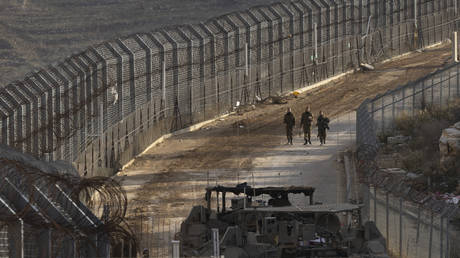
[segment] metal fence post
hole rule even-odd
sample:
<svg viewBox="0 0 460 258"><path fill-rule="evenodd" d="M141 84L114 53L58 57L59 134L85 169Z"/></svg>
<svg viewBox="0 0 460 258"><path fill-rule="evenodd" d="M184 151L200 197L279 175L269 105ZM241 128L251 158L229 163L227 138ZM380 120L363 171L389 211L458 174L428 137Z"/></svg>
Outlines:
<svg viewBox="0 0 460 258"><path fill-rule="evenodd" d="M451 216L450 214L447 218L446 223L446 257L449 258L450 252L449 247L450 249L450 243L449 230L449 226L450 216Z"/></svg>
<svg viewBox="0 0 460 258"><path fill-rule="evenodd" d="M120 258L124 258L124 240L122 237L121 242L121 253L120 251L121 255Z"/></svg>
<svg viewBox="0 0 460 258"><path fill-rule="evenodd" d="M317 30L317 23L314 23L314 39L315 55L315 62L318 58L318 45Z"/></svg>
<svg viewBox="0 0 460 258"><path fill-rule="evenodd" d="M402 94L402 110L405 114L406 113L405 106L405 88L401 88Z"/></svg>
<svg viewBox="0 0 460 258"><path fill-rule="evenodd" d="M430 225L429 242L429 256L427 257L431 258L432 256L432 250L433 234L433 225L434 215L432 210L431 212Z"/></svg>
<svg viewBox="0 0 460 258"><path fill-rule="evenodd" d="M451 77L452 79L450 70L449 68L448 75L449 73L448 82L448 92L447 103L449 106L449 102L451 97Z"/></svg>
<svg viewBox="0 0 460 258"><path fill-rule="evenodd" d="M163 59L162 64L162 99L163 105L159 107L164 110L160 110L160 112L164 112L166 108L166 73L166 61L164 60Z"/></svg>
<svg viewBox="0 0 460 258"><path fill-rule="evenodd" d="M443 82L444 84L443 77L443 72L441 72L440 75L440 87L439 85L440 89L440 108L442 108L443 104L443 97L444 99L443 95L444 97L443 92Z"/></svg>
<svg viewBox="0 0 460 258"><path fill-rule="evenodd" d="M194 56L193 55L193 41L191 38L190 43L190 54L189 58L190 62L189 67L189 81L190 85L189 94L189 98L190 104L189 102L190 116L190 120L192 124L194 122L193 115L194 117L193 106L193 99L194 101L193 90L194 86L193 73L194 66L193 61Z"/></svg>
<svg viewBox="0 0 460 258"><path fill-rule="evenodd" d="M454 7L455 11L454 9L456 16L458 11L457 8L458 8L457 5L457 3L458 5L457 0L454 0Z"/></svg>
<svg viewBox="0 0 460 258"><path fill-rule="evenodd" d="M443 229L444 220L442 214L440 217L440 257L442 258L443 256L443 239L444 235L443 233L444 227Z"/></svg>
<svg viewBox="0 0 460 258"><path fill-rule="evenodd" d="M420 222L421 212L421 208L419 204L417 211L417 226L416 237L416 241L417 245L419 241L420 229Z"/></svg>
<svg viewBox="0 0 460 258"><path fill-rule="evenodd" d="M215 117L219 115L221 111L220 100L220 93L219 89L220 85L219 86L218 79L217 66L216 64L217 60L217 56L216 51L217 53L216 41L215 36L212 36L213 41L212 39L213 44L212 46L213 60L212 64L213 76L215 91L215 102L217 113L214 113L213 116Z"/></svg>
<svg viewBox="0 0 460 258"><path fill-rule="evenodd" d="M73 256L74 258L78 258L77 251L77 242L74 238L73 241ZM21 258L24 258L24 256L21 256Z"/></svg>
<svg viewBox="0 0 460 258"><path fill-rule="evenodd" d="M385 206L386 210L386 238L387 248L389 248L389 243L390 245L389 238L389 192L386 192L386 208Z"/></svg>
<svg viewBox="0 0 460 258"><path fill-rule="evenodd" d="M140 245L141 247L145 247L143 241L144 243L144 238L143 233L144 235L143 228L143 213L141 213L140 220Z"/></svg>
<svg viewBox="0 0 460 258"><path fill-rule="evenodd" d="M150 241L149 245L152 251L152 256L153 254L154 238L154 217L152 214L151 221L151 234Z"/></svg>
<svg viewBox="0 0 460 258"><path fill-rule="evenodd" d="M375 106L374 101L375 100L372 100L371 105L371 115L372 121L371 121L373 125L374 123L374 117L375 109L374 104Z"/></svg>
<svg viewBox="0 0 460 258"><path fill-rule="evenodd" d="M415 116L416 112L415 114L416 104L415 102L416 98L415 99L416 91L416 85L414 82L412 85L412 116Z"/></svg>
<svg viewBox="0 0 460 258"><path fill-rule="evenodd" d="M424 110L425 110L426 106L425 96L426 98L425 89L425 80L422 80L422 100L421 109Z"/></svg>
<svg viewBox="0 0 460 258"><path fill-rule="evenodd" d="M402 256L402 252L403 232L402 234L403 229L402 228L403 224L402 213L403 213L402 208L403 204L403 200L401 197L399 200L399 234L399 253L400 257L404 257Z"/></svg>
<svg viewBox="0 0 460 258"><path fill-rule="evenodd" d="M394 126L395 116L395 94L396 93L392 92L392 123Z"/></svg>
<svg viewBox="0 0 460 258"><path fill-rule="evenodd" d="M132 257L132 241L129 241L128 253L129 251L128 256L129 258Z"/></svg>
<svg viewBox="0 0 460 258"><path fill-rule="evenodd" d="M217 228L213 228L212 231L213 250L213 257L215 258L219 258L220 256L219 236L219 229Z"/></svg>
<svg viewBox="0 0 460 258"><path fill-rule="evenodd" d="M385 97L383 96L382 95L381 102L381 116L382 114L381 123L381 133L384 133L385 131L385 114L384 101Z"/></svg>
<svg viewBox="0 0 460 258"><path fill-rule="evenodd" d="M179 245L180 241L176 240L173 240L171 241L172 245L172 258L179 258L180 256L180 252Z"/></svg>
<svg viewBox="0 0 460 258"><path fill-rule="evenodd" d="M377 188L378 187L374 186L374 221L377 226Z"/></svg>
<svg viewBox="0 0 460 258"><path fill-rule="evenodd" d="M245 76L247 77L249 76L248 63L249 63L248 60L249 56L248 49L248 43L245 43Z"/></svg>
<svg viewBox="0 0 460 258"><path fill-rule="evenodd" d="M19 219L20 235L20 257L23 258L25 257L25 251L24 247L25 243L24 238L24 221L21 219ZM75 252L76 254L76 251Z"/></svg>
<svg viewBox="0 0 460 258"><path fill-rule="evenodd" d="M167 218L163 217L162 230L162 238L161 236L163 249L162 251L163 255L165 253L167 253L167 244L165 244L166 235L165 226L165 219Z"/></svg>
<svg viewBox="0 0 460 258"><path fill-rule="evenodd" d="M160 220L161 222L161 218L157 219L157 227L158 235L156 239L158 244L158 247L156 249L157 256L161 256L161 252L162 252L160 241L161 241L161 231L160 224L161 226Z"/></svg>

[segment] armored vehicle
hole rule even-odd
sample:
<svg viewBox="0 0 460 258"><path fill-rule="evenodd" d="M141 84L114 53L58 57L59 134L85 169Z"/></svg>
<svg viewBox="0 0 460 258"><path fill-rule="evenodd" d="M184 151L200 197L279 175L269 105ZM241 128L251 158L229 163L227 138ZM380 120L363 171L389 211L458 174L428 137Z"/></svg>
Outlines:
<svg viewBox="0 0 460 258"><path fill-rule="evenodd" d="M361 223L361 206L349 203L333 204L318 204L313 202L313 194L315 189L311 187L270 187L254 188L245 183L232 187L218 186L206 188L205 198L208 206L195 206L181 226L181 230L178 237L181 241L181 256L190 257L214 257L219 254L227 258L254 258L271 257L275 258L304 257L387 257L384 239L373 222ZM306 206L292 205L289 198L289 194L303 194ZM226 198L228 193L234 194L228 206ZM212 202L216 201L216 208L212 209ZM212 199L212 192L216 193L216 198ZM267 202L262 197L269 197Z"/></svg>

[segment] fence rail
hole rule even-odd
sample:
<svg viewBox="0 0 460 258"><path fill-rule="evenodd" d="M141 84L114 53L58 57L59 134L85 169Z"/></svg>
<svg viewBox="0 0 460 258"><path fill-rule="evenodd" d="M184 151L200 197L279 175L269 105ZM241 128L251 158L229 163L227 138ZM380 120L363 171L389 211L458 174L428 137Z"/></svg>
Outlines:
<svg viewBox="0 0 460 258"><path fill-rule="evenodd" d="M458 0L428 1L365 1L302 0L257 7L241 12L228 14L196 25L187 25L134 35L97 45L60 63L29 75L25 79L0 88L0 142L47 160L66 160L74 163L82 175L110 175L161 136L228 112L238 101L243 104L252 103L255 99L288 92L356 68L360 62L372 63L445 40L457 26Z"/></svg>
<svg viewBox="0 0 460 258"><path fill-rule="evenodd" d="M367 188L367 206L370 219L376 222L379 229L386 237L389 250L400 257L460 257L460 251L457 246L459 231L452 222L460 215L456 204L449 204L442 200L436 200L431 193L416 190L405 175L392 174L379 168L376 161L376 157L380 146L378 135L395 131L395 121L402 116L414 116L429 105L440 107L447 107L452 100L460 97L460 64L454 63L445 66L417 80L375 97L364 101L357 110L357 133L358 159L365 188Z"/></svg>

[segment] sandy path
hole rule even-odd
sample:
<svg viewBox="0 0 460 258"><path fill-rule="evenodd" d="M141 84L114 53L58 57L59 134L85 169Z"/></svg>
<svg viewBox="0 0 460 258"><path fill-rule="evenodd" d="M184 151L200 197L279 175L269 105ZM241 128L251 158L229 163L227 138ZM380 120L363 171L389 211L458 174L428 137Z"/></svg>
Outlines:
<svg viewBox="0 0 460 258"><path fill-rule="evenodd" d="M335 153L344 146L341 142L346 139L347 129L339 135L339 145L335 139L335 128L348 127L353 123L354 115L344 115L354 110L365 99L416 79L432 71L449 60L450 54L450 45L446 45L420 53L414 53L399 59L376 65L376 71L349 75L325 85L302 94L297 98L291 99L287 105L259 104L255 110L247 112L242 115L234 115L213 123L204 129L171 138L137 158L132 165L117 175L127 191L131 214L135 208L152 216L171 218L180 218L186 216L191 206L202 203L206 185L212 185L216 183L230 185L248 179L252 183L252 172L256 178L256 184L287 184L298 183L317 187L315 200L325 202L334 202L337 198L337 177L333 177ZM306 104L310 104L315 115L322 109L331 118L340 118L332 122L327 146L319 147L316 138L313 146L306 150L297 135L295 146L284 146L285 141L284 130L281 120L287 106L291 106L298 120ZM234 127L235 122L244 123L244 128Z"/></svg>

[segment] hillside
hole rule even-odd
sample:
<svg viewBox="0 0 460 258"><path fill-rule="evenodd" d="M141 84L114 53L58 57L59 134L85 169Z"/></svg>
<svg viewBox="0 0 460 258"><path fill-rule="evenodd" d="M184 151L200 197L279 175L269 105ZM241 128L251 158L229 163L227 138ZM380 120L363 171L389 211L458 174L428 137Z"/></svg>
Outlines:
<svg viewBox="0 0 460 258"><path fill-rule="evenodd" d="M151 31L161 27L189 23L197 23L212 17L258 5L276 2L276 0L1 0L0 8L0 87L14 80L20 80L29 72L62 60L72 54L83 50L87 47L104 41L139 32Z"/></svg>

